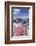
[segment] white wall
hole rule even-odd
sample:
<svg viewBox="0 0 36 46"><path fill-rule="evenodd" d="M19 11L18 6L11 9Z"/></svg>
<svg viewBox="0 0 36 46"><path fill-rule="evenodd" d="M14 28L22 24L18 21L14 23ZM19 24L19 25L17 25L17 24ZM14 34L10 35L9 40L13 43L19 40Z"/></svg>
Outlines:
<svg viewBox="0 0 36 46"><path fill-rule="evenodd" d="M5 41L5 12L4 11L5 11L5 0L0 0L0 46L7 46L4 44L5 43L4 41ZM30 43L29 44L10 44L10 45L7 45L10 46L11 45L11 46L36 46L36 43L32 43L30 44ZM35 0L20 0L21 1L23 2L23 1L26 2L27 1L27 2L32 2L33 1L33 2L36 2ZM15 0L16 2L17 0ZM7 1L7 0L6 0ZM9 0L8 0L9 1ZM11 1L11 0L10 0ZM13 1L13 0L12 0ZM19 1L19 0L18 0Z"/></svg>

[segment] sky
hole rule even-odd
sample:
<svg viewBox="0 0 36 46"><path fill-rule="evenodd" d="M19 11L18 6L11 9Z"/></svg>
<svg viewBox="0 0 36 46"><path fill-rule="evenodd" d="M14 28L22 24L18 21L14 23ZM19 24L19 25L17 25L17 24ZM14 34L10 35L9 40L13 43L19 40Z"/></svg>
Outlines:
<svg viewBox="0 0 36 46"><path fill-rule="evenodd" d="M21 7L23 8L19 8L15 7L17 8L13 8L13 16L18 16L16 15L21 16L28 16L29 12L29 9L24 7L25 8Z"/></svg>

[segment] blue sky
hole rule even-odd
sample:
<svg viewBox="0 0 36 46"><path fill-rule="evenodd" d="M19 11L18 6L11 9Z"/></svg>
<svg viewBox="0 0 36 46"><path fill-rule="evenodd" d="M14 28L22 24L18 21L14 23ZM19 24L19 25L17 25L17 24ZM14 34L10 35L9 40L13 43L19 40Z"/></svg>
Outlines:
<svg viewBox="0 0 36 46"><path fill-rule="evenodd" d="M29 12L29 9L25 8L13 8L13 16L18 16L16 15L23 16L28 16Z"/></svg>

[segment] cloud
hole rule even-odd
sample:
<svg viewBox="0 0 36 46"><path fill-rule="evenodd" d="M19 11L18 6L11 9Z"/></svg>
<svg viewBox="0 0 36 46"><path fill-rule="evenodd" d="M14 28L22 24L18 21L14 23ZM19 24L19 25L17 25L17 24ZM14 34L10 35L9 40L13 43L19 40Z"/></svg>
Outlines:
<svg viewBox="0 0 36 46"><path fill-rule="evenodd" d="M13 14L20 14L18 13L22 10L20 9L13 9Z"/></svg>

